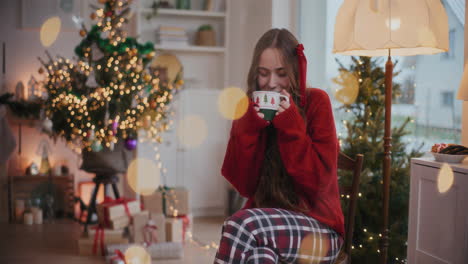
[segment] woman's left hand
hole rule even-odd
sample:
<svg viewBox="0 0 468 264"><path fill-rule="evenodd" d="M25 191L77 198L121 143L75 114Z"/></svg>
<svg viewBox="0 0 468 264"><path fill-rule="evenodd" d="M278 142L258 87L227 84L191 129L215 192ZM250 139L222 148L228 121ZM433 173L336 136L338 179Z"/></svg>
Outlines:
<svg viewBox="0 0 468 264"><path fill-rule="evenodd" d="M279 108L277 113L275 114L278 115L280 114L289 108L290 107L290 103L288 101L284 100L282 100L279 105ZM290 94L284 89L279 93L281 94L288 97L291 100Z"/></svg>

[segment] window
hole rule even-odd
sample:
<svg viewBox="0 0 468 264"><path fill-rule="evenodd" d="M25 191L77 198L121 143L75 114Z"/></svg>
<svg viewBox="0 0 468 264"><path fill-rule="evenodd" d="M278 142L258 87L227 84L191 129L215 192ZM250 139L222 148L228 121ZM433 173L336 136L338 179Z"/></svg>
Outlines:
<svg viewBox="0 0 468 264"><path fill-rule="evenodd" d="M441 99L442 97L442 106L447 107L452 107L454 104L454 93L450 91L451 92L444 92L440 93L442 94Z"/></svg>
<svg viewBox="0 0 468 264"><path fill-rule="evenodd" d="M441 54L444 59L453 59L455 56L455 47L456 39L455 41L456 35L456 31L453 29L449 31L449 51Z"/></svg>
<svg viewBox="0 0 468 264"><path fill-rule="evenodd" d="M413 120L406 128L411 132L406 138L409 151L424 142L423 151L429 151L432 144L437 143L455 143L460 144L461 136L461 129L462 101L454 99L462 76L464 60L464 32L465 0L442 0L448 17L450 30L449 34L450 48L449 52L438 55L425 55L406 57L392 57L396 72L400 71L399 75L393 79L394 84L399 84L401 88L401 95L393 101L392 120L393 127L399 124L409 116ZM332 79L339 75L337 59L345 65L350 65L351 57L332 54L335 17L339 8L344 0L300 0L298 33L300 41L304 44L306 55L310 64L307 75L311 86L320 88L327 91L332 101L338 135L346 132L344 124L347 115L337 110L342 104L335 98L335 91ZM381 61L381 67L385 67L385 57Z"/></svg>

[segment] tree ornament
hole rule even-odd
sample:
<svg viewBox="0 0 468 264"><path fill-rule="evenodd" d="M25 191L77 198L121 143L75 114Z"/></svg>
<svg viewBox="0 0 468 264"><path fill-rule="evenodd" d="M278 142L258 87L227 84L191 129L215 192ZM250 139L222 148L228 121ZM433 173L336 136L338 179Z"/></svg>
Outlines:
<svg viewBox="0 0 468 264"><path fill-rule="evenodd" d="M119 126L119 124L117 120L114 120L112 124L112 131L114 134L114 136L117 132L117 130Z"/></svg>
<svg viewBox="0 0 468 264"><path fill-rule="evenodd" d="M125 141L125 145L126 149L130 150L134 150L137 146L137 140L132 138L127 138Z"/></svg>
<svg viewBox="0 0 468 264"><path fill-rule="evenodd" d="M91 150L94 152L98 152L102 150L103 148L101 142L97 140L95 140L91 145Z"/></svg>
<svg viewBox="0 0 468 264"><path fill-rule="evenodd" d="M143 71L143 67L140 62L136 67L136 71L139 72Z"/></svg>
<svg viewBox="0 0 468 264"><path fill-rule="evenodd" d="M89 141L93 141L95 138L95 133L94 129L90 129L89 131L88 129L87 137Z"/></svg>
<svg viewBox="0 0 468 264"><path fill-rule="evenodd" d="M49 133L51 133L52 132L53 124L51 120L47 117L43 120L42 125L43 130Z"/></svg>
<svg viewBox="0 0 468 264"><path fill-rule="evenodd" d="M85 84L88 87L97 87L98 85L96 81L96 79L94 71L91 71L87 78L87 80Z"/></svg>
<svg viewBox="0 0 468 264"><path fill-rule="evenodd" d="M79 33L81 37L85 37L86 35L86 31L82 29L82 30L79 31Z"/></svg>
<svg viewBox="0 0 468 264"><path fill-rule="evenodd" d="M114 141L110 141L109 146L109 150L113 151L115 147L115 145Z"/></svg>
<svg viewBox="0 0 468 264"><path fill-rule="evenodd" d="M143 126L146 130L147 129L150 127L151 123L151 117L152 116L149 115L145 116L145 117L143 121Z"/></svg>
<svg viewBox="0 0 468 264"><path fill-rule="evenodd" d="M91 13L90 18L93 20L95 20L97 16L96 13L92 12L94 13Z"/></svg>
<svg viewBox="0 0 468 264"><path fill-rule="evenodd" d="M105 4L108 0L99 0L98 2L101 4Z"/></svg>
<svg viewBox="0 0 468 264"><path fill-rule="evenodd" d="M40 73L38 74L43 74L44 72L44 70L41 66L38 71Z"/></svg>
<svg viewBox="0 0 468 264"><path fill-rule="evenodd" d="M149 53L146 55L146 58L151 59L155 56L155 52L153 51Z"/></svg>

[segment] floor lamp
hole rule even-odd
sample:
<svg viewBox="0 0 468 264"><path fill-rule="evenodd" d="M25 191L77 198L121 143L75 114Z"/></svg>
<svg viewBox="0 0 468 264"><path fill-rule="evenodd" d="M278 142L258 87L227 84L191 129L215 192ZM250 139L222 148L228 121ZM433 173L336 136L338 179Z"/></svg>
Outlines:
<svg viewBox="0 0 468 264"><path fill-rule="evenodd" d="M465 64L461 82L459 88L458 94L457 95L457 99L460 100L464 101L468 101L468 64Z"/></svg>
<svg viewBox="0 0 468 264"><path fill-rule="evenodd" d="M385 119L384 142L383 177L382 234L380 248L380 264L387 264L387 252L389 244L388 233L388 218L390 190L391 146L391 115L393 64L390 56L407 56L427 54L434 54L448 51L448 18L442 3L438 0L344 0L337 14L335 25L333 52L337 54L360 56L389 56L385 68Z"/></svg>
<svg viewBox="0 0 468 264"><path fill-rule="evenodd" d="M464 109L464 114L468 114L468 68L468 64L465 64L464 69L464 70L461 82L457 96L457 99L460 100L464 101L463 104L462 109ZM462 140L462 144L468 145L468 138L465 131L468 131L468 124L462 124ZM463 135L464 133L465 135L464 137Z"/></svg>

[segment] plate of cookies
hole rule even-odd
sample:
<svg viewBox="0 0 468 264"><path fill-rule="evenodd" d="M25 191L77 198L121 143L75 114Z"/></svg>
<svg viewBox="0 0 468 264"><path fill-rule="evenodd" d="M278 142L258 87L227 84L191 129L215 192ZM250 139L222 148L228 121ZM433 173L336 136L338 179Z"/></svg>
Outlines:
<svg viewBox="0 0 468 264"><path fill-rule="evenodd" d="M446 144L442 143L440 144L436 144L432 146L431 151L432 155L434 156L435 160L440 162L455 163L461 163L468 155L468 148L464 146L455 144Z"/></svg>

